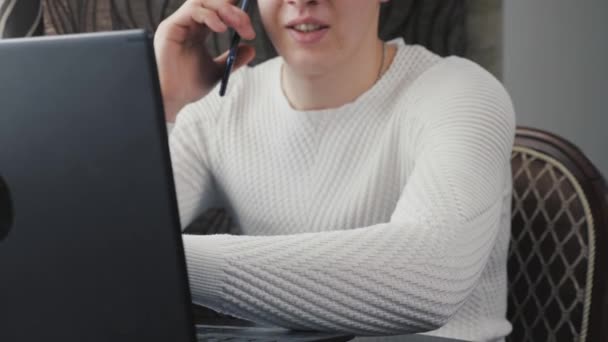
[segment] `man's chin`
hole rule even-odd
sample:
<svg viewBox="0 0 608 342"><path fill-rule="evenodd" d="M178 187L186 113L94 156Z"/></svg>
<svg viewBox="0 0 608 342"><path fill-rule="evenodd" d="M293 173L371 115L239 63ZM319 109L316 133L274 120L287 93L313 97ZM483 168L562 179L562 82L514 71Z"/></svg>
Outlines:
<svg viewBox="0 0 608 342"><path fill-rule="evenodd" d="M329 61L320 54L302 53L292 54L284 57L285 61L294 72L301 75L315 76L319 76L327 73L331 69Z"/></svg>

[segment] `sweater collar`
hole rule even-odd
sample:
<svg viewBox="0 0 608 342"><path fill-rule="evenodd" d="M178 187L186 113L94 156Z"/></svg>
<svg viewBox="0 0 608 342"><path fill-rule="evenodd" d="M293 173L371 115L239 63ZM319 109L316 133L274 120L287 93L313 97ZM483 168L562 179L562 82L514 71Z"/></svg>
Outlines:
<svg viewBox="0 0 608 342"><path fill-rule="evenodd" d="M289 102L281 86L281 67L284 62L282 57L276 58L273 68L273 93L279 104L281 111L300 116L313 117L322 116L326 117L357 112L366 107L364 104L370 102L383 103L390 98L392 91L402 77L400 74L404 72L400 66L404 64L404 59L407 58L406 54L407 46L402 38L396 38L386 43L397 47L397 52L390 66L379 80L369 89L354 100L339 107L327 109L302 111L294 109Z"/></svg>

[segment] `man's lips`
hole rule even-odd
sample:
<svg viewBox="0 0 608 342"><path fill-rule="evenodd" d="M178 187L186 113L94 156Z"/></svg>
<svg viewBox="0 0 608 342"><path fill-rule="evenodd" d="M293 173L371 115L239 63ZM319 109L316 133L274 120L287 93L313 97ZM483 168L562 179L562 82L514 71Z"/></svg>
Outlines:
<svg viewBox="0 0 608 342"><path fill-rule="evenodd" d="M313 44L321 41L328 31L330 27L324 20L310 16L303 16L290 20L285 26L288 30L291 37L297 42L301 44Z"/></svg>
<svg viewBox="0 0 608 342"><path fill-rule="evenodd" d="M307 24L319 26L323 28L327 28L330 26L325 22L317 18L307 16L305 17L300 17L289 21L285 26L285 27L289 28L293 28L298 25Z"/></svg>
<svg viewBox="0 0 608 342"><path fill-rule="evenodd" d="M324 28L306 32L301 31L291 28L287 31L289 31L291 37L297 42L301 44L312 44L320 42L329 30L329 28Z"/></svg>

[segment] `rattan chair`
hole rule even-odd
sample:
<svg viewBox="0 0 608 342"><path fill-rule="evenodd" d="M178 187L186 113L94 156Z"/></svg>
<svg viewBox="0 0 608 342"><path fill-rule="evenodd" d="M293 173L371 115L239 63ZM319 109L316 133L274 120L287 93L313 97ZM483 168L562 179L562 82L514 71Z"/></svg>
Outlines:
<svg viewBox="0 0 608 342"><path fill-rule="evenodd" d="M608 245L608 197L605 182L599 172L577 147L557 136L540 130L526 128L518 128L512 158L513 185L512 232L508 266L509 282L508 317L513 325L513 331L507 340L516 342L529 341L608 341L608 269L606 249Z"/></svg>

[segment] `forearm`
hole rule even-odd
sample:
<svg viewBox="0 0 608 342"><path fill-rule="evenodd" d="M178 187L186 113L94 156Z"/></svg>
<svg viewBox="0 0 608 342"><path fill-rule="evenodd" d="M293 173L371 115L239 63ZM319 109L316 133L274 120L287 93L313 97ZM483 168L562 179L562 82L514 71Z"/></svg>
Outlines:
<svg viewBox="0 0 608 342"><path fill-rule="evenodd" d="M184 241L193 296L195 301L224 313L251 320L296 329L346 332L360 334L398 334L433 330L443 325L465 299L481 273L497 232L497 219L501 204L497 204L491 214L459 227L422 227L408 224L390 223L352 230L270 237L212 236L184 236ZM471 253L462 253L464 244Z"/></svg>

